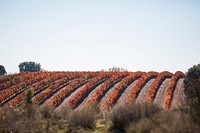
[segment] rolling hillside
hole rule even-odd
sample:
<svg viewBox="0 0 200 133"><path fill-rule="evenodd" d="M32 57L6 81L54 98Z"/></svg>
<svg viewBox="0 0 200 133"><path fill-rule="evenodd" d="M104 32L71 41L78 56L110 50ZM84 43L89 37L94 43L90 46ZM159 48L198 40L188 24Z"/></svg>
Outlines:
<svg viewBox="0 0 200 133"><path fill-rule="evenodd" d="M32 100L36 104L43 106L49 105L50 106L54 106L57 110L63 106L70 106L75 109L85 107L97 102L99 103L102 110L106 110L116 105L129 103L133 101L138 102L153 102L158 105L164 109L168 109L177 107L184 102L184 84L183 79L185 75L179 71L173 74L169 72L165 71L160 73L156 72L143 72L139 71L135 72L37 72L31 73L29 72L10 75L5 76L0 78L0 107L11 106L16 106L20 104L23 100L28 90L32 90L33 94Z"/></svg>

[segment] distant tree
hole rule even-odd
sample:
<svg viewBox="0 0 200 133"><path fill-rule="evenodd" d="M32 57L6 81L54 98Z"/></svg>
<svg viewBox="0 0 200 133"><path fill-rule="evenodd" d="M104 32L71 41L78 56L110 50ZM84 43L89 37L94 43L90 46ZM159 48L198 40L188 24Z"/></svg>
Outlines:
<svg viewBox="0 0 200 133"><path fill-rule="evenodd" d="M109 68L108 71L120 72L127 71L126 69L118 67L112 67L114 68Z"/></svg>
<svg viewBox="0 0 200 133"><path fill-rule="evenodd" d="M0 75L4 75L7 74L7 73L4 66L2 65L0 65Z"/></svg>
<svg viewBox="0 0 200 133"><path fill-rule="evenodd" d="M24 62L23 62L19 64L19 71L22 72L36 72L41 70L41 66L40 63L30 62L26 62L28 61Z"/></svg>
<svg viewBox="0 0 200 133"><path fill-rule="evenodd" d="M190 109L190 113L195 122L197 122L200 126L200 64L196 65L195 65L189 69L188 70L187 74L186 72L186 77L184 81L185 85L185 92L187 100L187 104L188 104Z"/></svg>

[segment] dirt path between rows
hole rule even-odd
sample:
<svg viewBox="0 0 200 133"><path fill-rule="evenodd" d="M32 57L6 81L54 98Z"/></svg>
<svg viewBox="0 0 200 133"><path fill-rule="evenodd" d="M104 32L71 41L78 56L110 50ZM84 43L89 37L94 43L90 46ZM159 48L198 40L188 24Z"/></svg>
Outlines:
<svg viewBox="0 0 200 133"><path fill-rule="evenodd" d="M136 103L141 103L146 101L146 97L152 85L155 80L156 79L151 79L151 80L147 82L140 92L137 98L136 99Z"/></svg>
<svg viewBox="0 0 200 133"><path fill-rule="evenodd" d="M176 88L174 92L173 97L171 104L171 108L177 108L184 104L185 102L184 86L184 79L182 78L183 79L179 79L179 81L177 83Z"/></svg>
<svg viewBox="0 0 200 133"><path fill-rule="evenodd" d="M65 99L56 109L56 110L60 110L62 107L67 106L68 106L69 99L74 96L75 96L77 92L83 88L86 84L84 84L84 85L75 90L73 93L66 98Z"/></svg>
<svg viewBox="0 0 200 133"><path fill-rule="evenodd" d="M124 103L128 95L129 93L130 95L131 90L132 90L134 85L136 84L138 80L135 80L133 83L128 86L122 94L120 98L118 100L116 104L117 105L125 104Z"/></svg>
<svg viewBox="0 0 200 133"><path fill-rule="evenodd" d="M79 105L78 109L80 109L86 107L88 105L86 105L89 99L95 94L97 89L101 87L104 83L105 82L102 83L93 90L88 96L88 97L85 98L83 102Z"/></svg>
<svg viewBox="0 0 200 133"><path fill-rule="evenodd" d="M169 83L171 79L166 79L161 85L157 92L157 94L154 100L154 103L158 105L160 107L164 108L164 103L167 90Z"/></svg>

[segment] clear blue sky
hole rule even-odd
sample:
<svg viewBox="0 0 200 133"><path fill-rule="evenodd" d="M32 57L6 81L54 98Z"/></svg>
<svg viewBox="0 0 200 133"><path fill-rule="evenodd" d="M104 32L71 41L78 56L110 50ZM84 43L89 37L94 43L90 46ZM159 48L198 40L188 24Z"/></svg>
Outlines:
<svg viewBox="0 0 200 133"><path fill-rule="evenodd" d="M0 64L4 65L8 72L18 72L18 66L20 62L27 61L34 61L40 63L44 69L55 71L60 70L96 70L107 69L114 66L126 68L131 71L148 71L152 70L157 71L162 71L167 70L173 72L180 70L184 72L193 65L200 63L200 1L198 0L117 0L31 0L0 0Z"/></svg>

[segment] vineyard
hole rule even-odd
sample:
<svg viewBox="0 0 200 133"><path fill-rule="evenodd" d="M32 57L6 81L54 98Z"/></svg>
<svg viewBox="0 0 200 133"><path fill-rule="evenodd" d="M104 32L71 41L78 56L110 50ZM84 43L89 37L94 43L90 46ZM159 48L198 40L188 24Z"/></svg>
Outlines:
<svg viewBox="0 0 200 133"><path fill-rule="evenodd" d="M23 101L29 89L32 91L32 100L34 104L41 106L52 106L56 109L59 109L64 106L69 106L74 109L83 108L91 105L95 103L99 103L100 109L104 111L109 109L116 105L125 104L132 102L152 102L156 104L164 109L174 108L180 105L184 102L184 96L183 79L185 75L179 71L173 74L169 72L165 71L160 73L151 71L152 72L144 72L139 71L135 72L26 72L0 77L0 107L15 106L19 106Z"/></svg>

